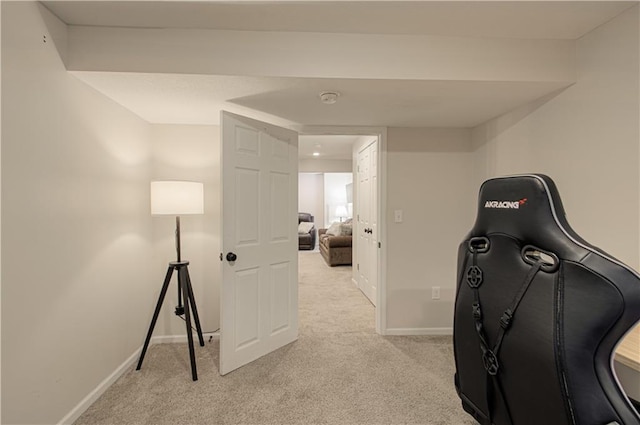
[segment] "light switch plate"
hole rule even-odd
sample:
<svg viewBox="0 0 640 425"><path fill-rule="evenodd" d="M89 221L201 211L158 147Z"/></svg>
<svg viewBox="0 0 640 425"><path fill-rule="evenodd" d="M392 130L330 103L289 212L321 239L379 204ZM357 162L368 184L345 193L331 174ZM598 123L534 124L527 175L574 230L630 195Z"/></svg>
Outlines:
<svg viewBox="0 0 640 425"><path fill-rule="evenodd" d="M440 288L439 286L436 286L432 287L432 299L435 300L439 300L440 298Z"/></svg>
<svg viewBox="0 0 640 425"><path fill-rule="evenodd" d="M403 220L403 211L401 210L395 210L394 213L394 221L397 223L401 223Z"/></svg>

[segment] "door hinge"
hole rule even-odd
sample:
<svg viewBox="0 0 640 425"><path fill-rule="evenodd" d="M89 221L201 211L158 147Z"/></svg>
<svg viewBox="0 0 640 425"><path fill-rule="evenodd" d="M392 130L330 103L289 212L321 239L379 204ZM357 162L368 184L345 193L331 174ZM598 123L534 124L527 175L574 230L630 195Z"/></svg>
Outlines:
<svg viewBox="0 0 640 425"><path fill-rule="evenodd" d="M381 242L378 242L378 248L381 248Z"/></svg>
<svg viewBox="0 0 640 425"><path fill-rule="evenodd" d="M361 269L358 267L360 266L358 262L357 266L357 270Z"/></svg>

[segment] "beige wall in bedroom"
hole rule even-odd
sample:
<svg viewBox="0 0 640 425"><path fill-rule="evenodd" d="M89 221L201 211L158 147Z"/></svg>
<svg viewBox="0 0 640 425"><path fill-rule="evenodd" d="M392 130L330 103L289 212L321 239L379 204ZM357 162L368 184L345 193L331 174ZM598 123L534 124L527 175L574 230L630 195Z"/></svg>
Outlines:
<svg viewBox="0 0 640 425"><path fill-rule="evenodd" d="M56 32L56 20L34 2L2 2L2 277L2 423L21 424L51 424L59 421L139 348L152 311L149 301L156 287L152 285L152 229L149 211L149 184L151 145L148 124L66 72L42 15L49 18L52 32Z"/></svg>
<svg viewBox="0 0 640 425"><path fill-rule="evenodd" d="M555 180L563 200L568 219L573 228L587 240L637 269L640 263L640 171L639 42L638 5L577 40L576 46L577 80L575 84L554 96L535 102L473 129L474 159L474 177L477 185L487 177L518 173L538 172L547 174Z"/></svg>

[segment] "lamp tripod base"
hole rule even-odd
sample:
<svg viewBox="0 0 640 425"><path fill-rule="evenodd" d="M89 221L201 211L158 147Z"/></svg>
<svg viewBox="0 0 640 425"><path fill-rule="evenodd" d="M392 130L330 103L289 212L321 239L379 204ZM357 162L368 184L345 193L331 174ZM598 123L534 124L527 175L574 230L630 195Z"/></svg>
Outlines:
<svg viewBox="0 0 640 425"><path fill-rule="evenodd" d="M170 262L162 288L154 313L142 350L136 369L140 370L157 320L174 270L178 273L178 293L184 301L184 306L180 305L176 307L176 315L184 314L185 318L188 342L192 375L193 382L197 380L197 372L194 347L191 320L191 314L192 312L200 345L205 346L196 305L188 270L189 261L177 261Z"/></svg>

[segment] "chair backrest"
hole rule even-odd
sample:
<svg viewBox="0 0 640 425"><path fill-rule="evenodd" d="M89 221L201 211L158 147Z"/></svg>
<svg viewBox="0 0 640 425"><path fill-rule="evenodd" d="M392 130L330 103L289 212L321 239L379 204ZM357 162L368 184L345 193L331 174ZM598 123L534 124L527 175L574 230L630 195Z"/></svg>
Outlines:
<svg viewBox="0 0 640 425"><path fill-rule="evenodd" d="M314 222L314 216L309 213L299 212L298 216L299 220L298 222Z"/></svg>
<svg viewBox="0 0 640 425"><path fill-rule="evenodd" d="M465 410L485 425L561 424L598 425L610 424L640 425L640 417L618 382L612 367L615 348L622 338L640 319L640 275L622 263L579 237L568 225L556 186L549 177L536 174L489 179L481 187L475 225L460 246L458 253L458 277L454 319L454 348L456 364L456 386Z"/></svg>

